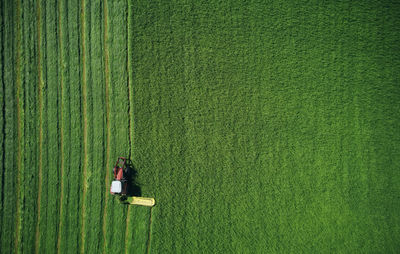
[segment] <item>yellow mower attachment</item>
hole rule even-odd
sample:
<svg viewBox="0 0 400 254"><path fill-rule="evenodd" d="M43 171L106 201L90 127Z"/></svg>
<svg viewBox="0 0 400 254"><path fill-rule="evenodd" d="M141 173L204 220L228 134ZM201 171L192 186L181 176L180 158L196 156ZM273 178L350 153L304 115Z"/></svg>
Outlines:
<svg viewBox="0 0 400 254"><path fill-rule="evenodd" d="M136 196L129 197L125 196L120 198L120 202L124 204L134 205L138 205L151 207L155 205L155 200L154 198L138 197L134 197Z"/></svg>

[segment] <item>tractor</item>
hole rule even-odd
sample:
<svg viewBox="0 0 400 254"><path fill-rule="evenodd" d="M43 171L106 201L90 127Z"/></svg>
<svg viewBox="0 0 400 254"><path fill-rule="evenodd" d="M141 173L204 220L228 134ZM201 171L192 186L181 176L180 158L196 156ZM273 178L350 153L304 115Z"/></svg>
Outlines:
<svg viewBox="0 0 400 254"><path fill-rule="evenodd" d="M114 179L111 183L110 193L113 195L118 195L120 203L124 204L135 205L149 206L151 207L155 205L155 201L154 198L137 197L129 195L129 191L130 175L128 164L128 160L123 157L119 157L113 169L113 175Z"/></svg>
<svg viewBox="0 0 400 254"><path fill-rule="evenodd" d="M126 162L127 162L126 158L122 157L119 157L113 169L113 173L114 179L111 184L111 188L110 190L111 194L116 195L125 195L127 194L128 180L128 172Z"/></svg>

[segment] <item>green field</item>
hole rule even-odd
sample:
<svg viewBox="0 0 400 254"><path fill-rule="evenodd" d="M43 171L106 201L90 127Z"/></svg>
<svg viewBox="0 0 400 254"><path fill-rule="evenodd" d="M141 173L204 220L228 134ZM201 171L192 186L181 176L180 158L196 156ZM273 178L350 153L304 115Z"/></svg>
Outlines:
<svg viewBox="0 0 400 254"><path fill-rule="evenodd" d="M211 1L29 0L5 0L0 3L0 205L0 253L400 253L400 2L380 0L360 1ZM137 173L141 196L156 198L154 208L121 205L109 192L113 165L119 155L130 158Z"/></svg>

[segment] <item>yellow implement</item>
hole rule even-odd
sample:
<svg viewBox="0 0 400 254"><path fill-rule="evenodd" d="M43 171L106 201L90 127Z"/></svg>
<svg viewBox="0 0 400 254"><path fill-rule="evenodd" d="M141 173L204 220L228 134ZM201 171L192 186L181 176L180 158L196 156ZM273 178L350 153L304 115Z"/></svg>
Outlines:
<svg viewBox="0 0 400 254"><path fill-rule="evenodd" d="M151 207L155 205L155 200L154 198L138 197L133 196L131 197L126 197L122 198L121 196L120 202L124 204L137 205L146 206Z"/></svg>

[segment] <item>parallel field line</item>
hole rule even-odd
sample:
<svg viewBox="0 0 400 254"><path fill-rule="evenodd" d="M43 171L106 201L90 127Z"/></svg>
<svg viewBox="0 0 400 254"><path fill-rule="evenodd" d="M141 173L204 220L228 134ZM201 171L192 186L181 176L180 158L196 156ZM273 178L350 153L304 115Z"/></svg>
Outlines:
<svg viewBox="0 0 400 254"><path fill-rule="evenodd" d="M0 206L2 207L2 211L3 211L4 194L3 195L4 189L4 180L5 174L4 170L6 166L5 165L5 145L6 133L5 128L6 130L5 103L5 83L6 83L3 79L1 84L2 88L3 94L3 99L1 107L1 112L3 116L3 131L0 135L2 135L2 139L3 141L1 149L2 157L3 158L1 166L2 168L0 173L2 176L1 180L0 197ZM3 63L5 62L4 51L5 45L4 47L5 41L4 42L5 35L3 31L0 36L1 36L1 40L2 44L0 45L1 49L1 62ZM1 23L2 27L6 26L5 25L5 13L3 13L3 10L5 10L4 5L6 5L2 2L0 3ZM5 74L4 68L4 64L2 64L1 75L4 76ZM0 217L0 221L3 221L3 216L2 212L1 212ZM0 240L2 237L2 232L0 229Z"/></svg>
<svg viewBox="0 0 400 254"><path fill-rule="evenodd" d="M132 131L132 127L131 123L132 121L131 116L131 112L133 104L131 96L132 88L132 83L130 71L131 69L130 56L132 52L131 53L130 42L129 27L129 23L130 13L129 4L127 4L126 19L126 31L127 51L127 55L126 59L127 63L127 71L128 77L127 81L128 85L128 126L129 148L129 155L128 157L130 161L133 153L131 145L131 139L133 134ZM126 222L125 235L125 253L127 254L128 248L128 231L129 231L131 207L129 206L128 205Z"/></svg>
<svg viewBox="0 0 400 254"><path fill-rule="evenodd" d="M82 203L82 212L81 216L82 220L81 225L81 232L80 232L82 244L81 245L81 253L84 253L85 235L85 223L86 211L85 206L87 186L86 182L87 176L87 169L88 157L87 159L88 144L87 137L88 139L87 130L87 99L86 95L87 91L86 68L86 58L85 53L86 55L85 38L85 0L81 0L81 23L82 27L81 32L82 54L82 63L83 67L82 80L82 88L83 110L83 116L84 120L83 131L84 155L83 170L83 177L82 182L83 180Z"/></svg>
<svg viewBox="0 0 400 254"><path fill-rule="evenodd" d="M152 218L152 212L153 208L151 206L150 211L149 225L148 236L147 242L146 253L148 254L150 250L151 240L151 234Z"/></svg>
<svg viewBox="0 0 400 254"><path fill-rule="evenodd" d="M62 68L63 64L62 43L62 39L63 37L61 27L61 1L58 1L58 30L59 50L60 72L60 95L61 93L60 104L61 108L60 113L60 151L61 155L60 172L60 189L59 222L57 241L57 253L60 253L61 236L62 228L63 205L64 191L64 163L65 157L64 159L63 139L64 141L63 132L64 131L63 124L63 97L62 99L63 93L63 85L64 77Z"/></svg>
<svg viewBox="0 0 400 254"><path fill-rule="evenodd" d="M38 210L36 226L35 241L35 254L39 254L39 230L40 212L41 212L40 208L42 188L42 140L43 136L42 123L42 112L43 108L42 101L42 96L43 96L41 87L43 83L42 77L41 54L41 23L40 14L41 16L40 7L40 0L37 0L36 4L37 12L37 26L38 34L37 38L38 42L38 94L39 116L39 149L38 154L39 152L38 165L38 191L37 204Z"/></svg>
<svg viewBox="0 0 400 254"><path fill-rule="evenodd" d="M103 36L104 42L104 46L105 68L105 92L106 114L107 136L106 160L106 165L105 188L107 193L108 189L107 185L109 181L109 171L110 163L109 159L110 153L110 140L111 136L110 121L110 116L109 93L109 56L107 44L108 33L107 31L108 27L107 18L108 20L107 0L104 0L103 6L104 18L104 32ZM106 250L106 221L107 211L108 195L106 194L105 197L105 202L103 216L103 223L102 227L103 233L103 254Z"/></svg>
<svg viewBox="0 0 400 254"><path fill-rule="evenodd" d="M21 87L21 61L21 22L20 18L21 12L21 2L17 0L17 48L16 71L16 80L17 92L16 96L17 104L17 119L18 131L17 129L18 136L17 140L18 140L17 166L17 180L16 191L17 195L16 210L16 227L15 246L15 250L18 251L18 246L20 234L20 229L19 229L21 221L19 200L20 198L20 191L21 175L20 175L22 160L21 162L22 156L21 151L22 147L21 140L22 133L21 124L21 115L20 100L19 96L22 88Z"/></svg>

